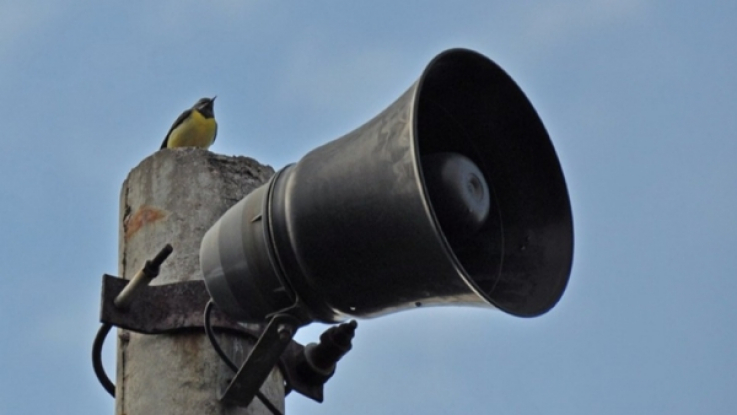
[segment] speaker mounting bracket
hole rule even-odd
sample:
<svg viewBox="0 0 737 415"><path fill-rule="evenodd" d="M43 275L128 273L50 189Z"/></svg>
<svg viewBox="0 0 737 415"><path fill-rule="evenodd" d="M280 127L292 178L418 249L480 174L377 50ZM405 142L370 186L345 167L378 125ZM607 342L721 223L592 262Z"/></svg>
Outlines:
<svg viewBox="0 0 737 415"><path fill-rule="evenodd" d="M112 326L144 334L172 334L195 330L202 330L204 326L203 310L210 299L203 280L152 286L145 283L136 288L126 307L116 306L115 301L131 281L109 275L102 275L102 285L100 319L103 330L98 333L93 350L93 366L103 385L114 398L115 387L104 372L100 356L104 339ZM271 322L265 329L254 324L246 326L235 321L215 309L211 317L211 326L215 329L253 338L260 338L253 350L236 375L221 393L221 400L246 407L266 377L257 382L252 380L256 378L251 370L254 365L259 365L259 370L268 374L277 363L285 380L287 392L293 390L317 402L323 402L323 385L332 374L324 375L324 370L307 365L305 357L306 346L292 340L297 328L304 325L305 317L299 313L300 307L291 307L269 317Z"/></svg>

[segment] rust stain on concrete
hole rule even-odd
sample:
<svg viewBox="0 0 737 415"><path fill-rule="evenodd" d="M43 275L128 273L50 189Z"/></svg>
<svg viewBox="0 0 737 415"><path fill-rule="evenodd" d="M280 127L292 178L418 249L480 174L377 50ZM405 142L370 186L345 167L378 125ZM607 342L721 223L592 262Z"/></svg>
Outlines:
<svg viewBox="0 0 737 415"><path fill-rule="evenodd" d="M129 215L125 218L124 223L125 240L127 241L142 228L147 225L163 219L167 216L164 211L148 206L142 206L131 215Z"/></svg>

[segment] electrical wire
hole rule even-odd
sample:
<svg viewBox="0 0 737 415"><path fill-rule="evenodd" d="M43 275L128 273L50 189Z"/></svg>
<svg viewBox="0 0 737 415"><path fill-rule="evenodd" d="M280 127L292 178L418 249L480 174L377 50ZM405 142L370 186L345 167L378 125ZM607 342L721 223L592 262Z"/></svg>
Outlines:
<svg viewBox="0 0 737 415"><path fill-rule="evenodd" d="M212 300L209 300L206 306L205 310L204 321L204 325L205 331L213 348L218 355L225 364L234 372L238 372L239 369L225 353L220 346L215 337L211 325L211 315L212 309L215 304Z"/></svg>
<svg viewBox="0 0 737 415"><path fill-rule="evenodd" d="M98 331L93 343L92 352L93 369L98 380L105 390L114 398L116 388L114 384L107 375L102 362L102 353L104 342L112 327L112 324L103 323ZM226 365L234 372L238 372L238 367L231 361L222 349L215 338L210 321L211 313L214 303L210 299L205 309L204 328L213 348ZM283 415L281 411L264 395L260 391L256 391L256 397L275 415Z"/></svg>
<svg viewBox="0 0 737 415"><path fill-rule="evenodd" d="M100 328L93 342L92 355L93 365L94 371L99 381L106 391L115 399L115 390L116 388L114 384L109 378L106 373L102 361L102 352L104 341L112 327L110 324L104 323Z"/></svg>
<svg viewBox="0 0 737 415"><path fill-rule="evenodd" d="M220 346L213 332L210 319L213 306L215 305L211 298L205 307L204 324L205 331L210 342L213 348L221 359L232 371L237 373L239 369L225 353ZM275 415L283 415L281 411L262 393L258 389L255 394L258 399Z"/></svg>

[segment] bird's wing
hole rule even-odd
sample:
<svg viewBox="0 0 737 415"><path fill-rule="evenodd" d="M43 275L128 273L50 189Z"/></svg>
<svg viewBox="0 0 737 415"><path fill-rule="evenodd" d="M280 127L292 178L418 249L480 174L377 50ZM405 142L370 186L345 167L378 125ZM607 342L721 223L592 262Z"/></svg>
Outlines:
<svg viewBox="0 0 737 415"><path fill-rule="evenodd" d="M180 125L190 116L192 109L188 109L183 112L175 121L168 132L160 148L161 149L167 148L168 142L169 137L173 130Z"/></svg>
<svg viewBox="0 0 737 415"><path fill-rule="evenodd" d="M212 142L211 145L214 144L215 141L217 136L218 126L216 122L215 125L215 129Z"/></svg>

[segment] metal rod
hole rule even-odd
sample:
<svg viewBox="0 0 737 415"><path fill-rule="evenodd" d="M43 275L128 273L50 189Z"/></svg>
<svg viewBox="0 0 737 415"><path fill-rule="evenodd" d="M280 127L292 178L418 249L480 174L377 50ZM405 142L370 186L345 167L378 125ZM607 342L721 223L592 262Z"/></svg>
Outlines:
<svg viewBox="0 0 737 415"><path fill-rule="evenodd" d="M137 272L119 295L114 299L114 305L121 309L127 309L135 297L135 295L142 287L150 284L152 280L158 276L161 265L173 251L171 244L167 244L152 260L146 262L143 268Z"/></svg>

